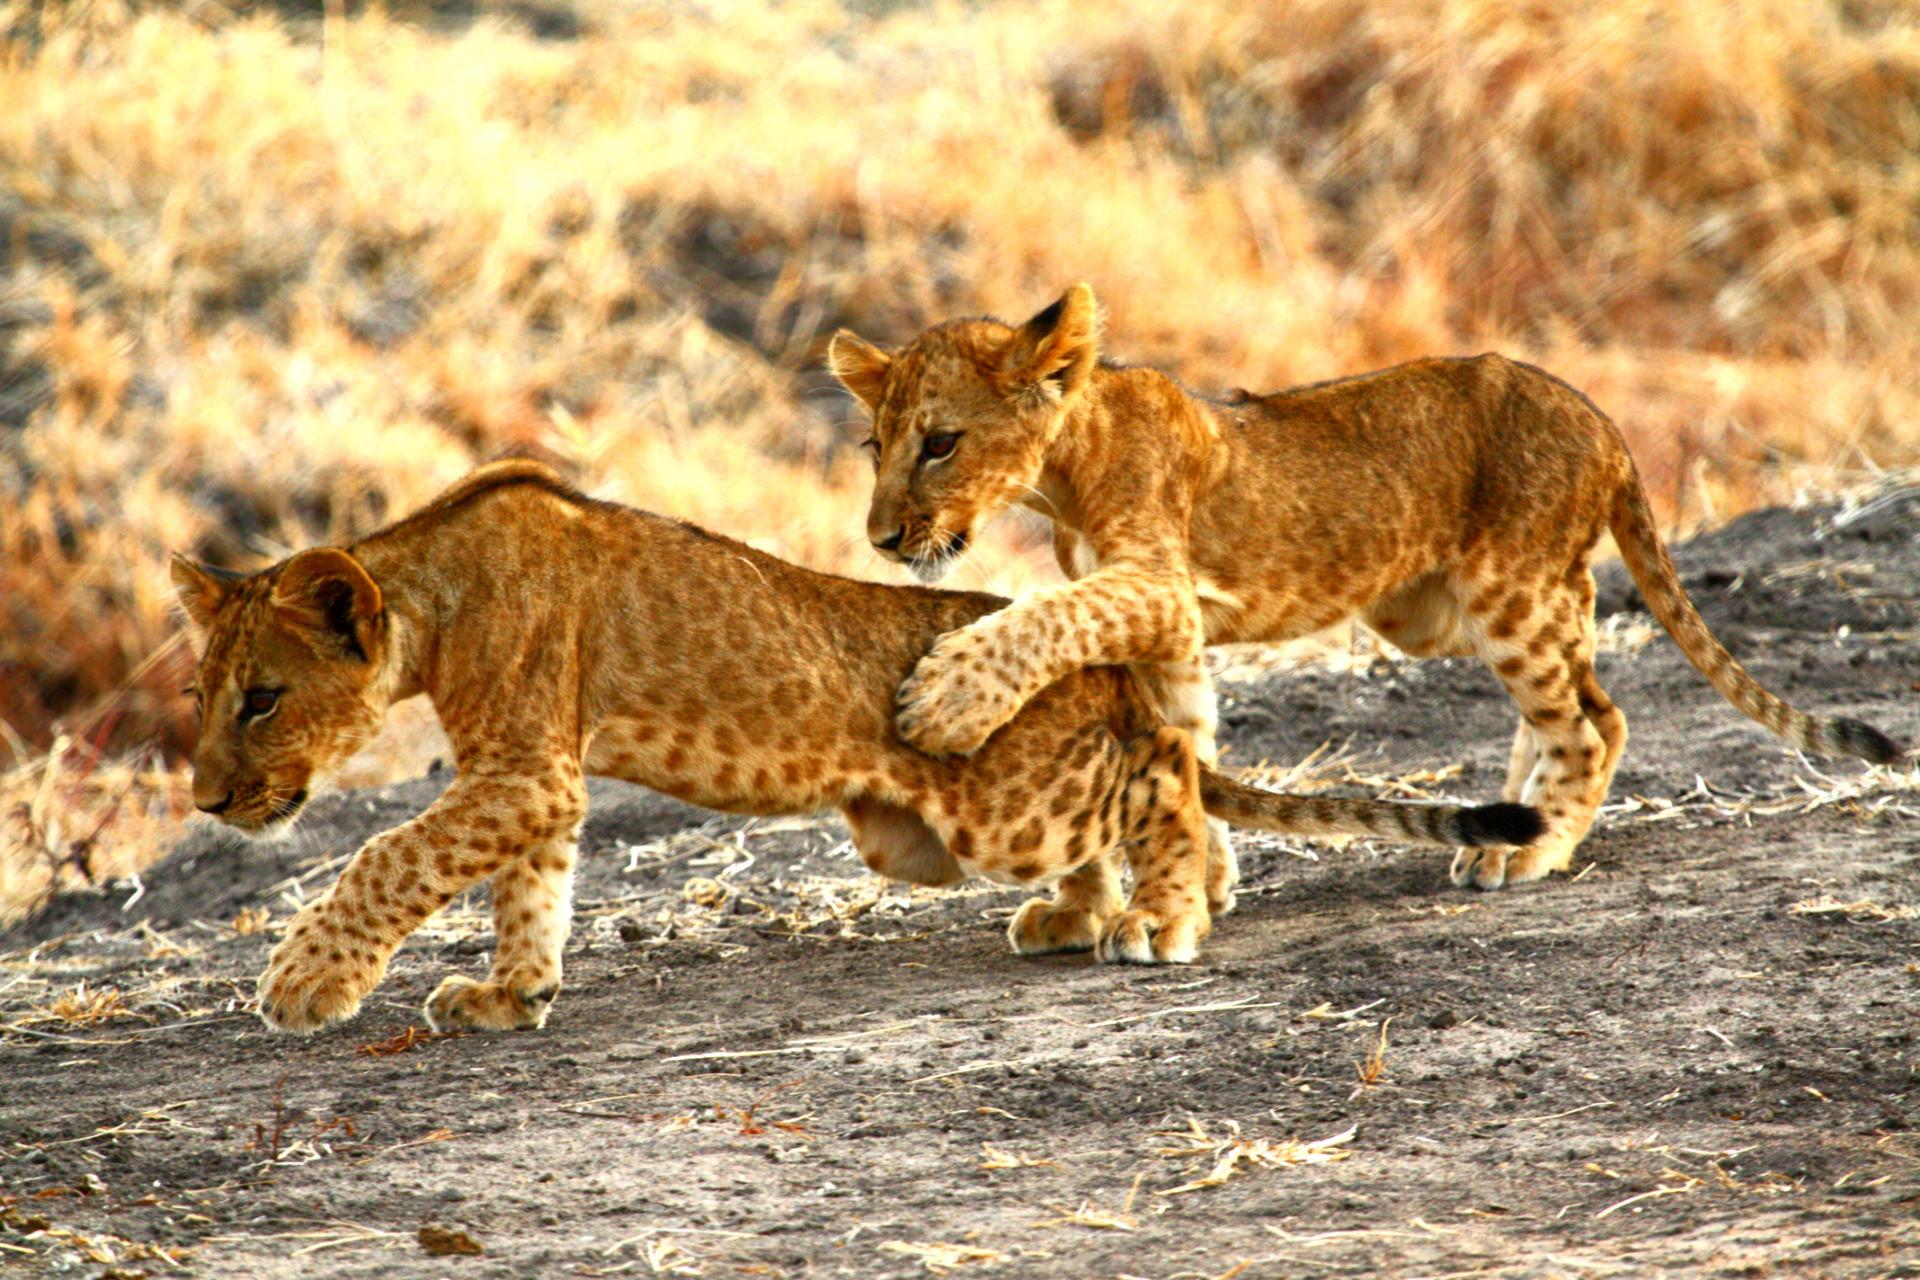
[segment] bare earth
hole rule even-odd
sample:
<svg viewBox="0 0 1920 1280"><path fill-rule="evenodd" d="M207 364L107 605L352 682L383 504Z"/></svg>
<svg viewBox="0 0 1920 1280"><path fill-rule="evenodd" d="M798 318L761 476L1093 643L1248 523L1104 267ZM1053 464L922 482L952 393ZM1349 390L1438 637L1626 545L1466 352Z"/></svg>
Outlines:
<svg viewBox="0 0 1920 1280"><path fill-rule="evenodd" d="M1000 935L1018 896L982 886L945 894L880 889L847 850L838 824L721 821L628 787L595 786L565 990L544 1033L406 1041L423 997L448 971L481 972L489 944L482 901L465 902L414 938L359 1018L309 1040L271 1037L242 1007L276 930L365 835L421 807L446 777L327 799L292 842L251 851L199 830L135 886L65 897L0 946L0 1271L219 1276L666 1274L1119 1276L1668 1275L1920 1276L1920 798L1913 776L1802 762L1720 702L1663 635L1636 645L1636 615L1623 614L1601 677L1631 717L1632 737L1609 814L1568 877L1485 896L1450 888L1439 853L1387 847L1306 850L1245 839L1245 895L1192 968L1147 970L1015 958ZM1763 680L1810 709L1858 715L1910 740L1920 735L1920 495L1910 493L1835 528L1833 512L1759 512L1682 550L1683 577L1713 624ZM1293 762L1331 738L1366 776L1441 777L1438 793L1493 798L1513 724L1508 703L1477 664L1381 662L1365 673L1310 671L1230 686L1224 733L1238 763ZM48 1010L84 980L101 1021L61 1021ZM1603 577L1603 613L1635 604L1616 567ZM1384 1039L1384 1066L1367 1086L1361 1067Z"/></svg>

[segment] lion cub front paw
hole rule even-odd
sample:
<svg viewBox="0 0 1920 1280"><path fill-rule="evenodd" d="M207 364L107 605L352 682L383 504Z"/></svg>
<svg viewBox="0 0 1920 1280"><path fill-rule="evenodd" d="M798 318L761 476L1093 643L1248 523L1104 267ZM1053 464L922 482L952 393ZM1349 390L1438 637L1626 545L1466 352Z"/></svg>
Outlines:
<svg viewBox="0 0 1920 1280"><path fill-rule="evenodd" d="M425 1003L425 1016L434 1031L500 1031L542 1028L558 989L558 982L531 989L522 989L491 980L483 982L457 975L444 979Z"/></svg>
<svg viewBox="0 0 1920 1280"><path fill-rule="evenodd" d="M979 658L985 646L965 630L946 635L922 658L896 695L896 726L902 738L915 748L932 755L970 755L1019 710L1018 693L987 672Z"/></svg>
<svg viewBox="0 0 1920 1280"><path fill-rule="evenodd" d="M352 1016L384 975L384 962L322 926L297 920L287 936L274 950L257 986L259 1014L268 1027L281 1032L312 1032Z"/></svg>
<svg viewBox="0 0 1920 1280"><path fill-rule="evenodd" d="M1083 905L1059 905L1053 899L1035 898L1025 903L1016 913L1009 926L1008 937L1014 951L1025 956L1089 951L1094 949L1100 937L1102 916Z"/></svg>
<svg viewBox="0 0 1920 1280"><path fill-rule="evenodd" d="M1210 921L1204 911L1169 916L1140 909L1129 909L1113 917L1103 925L1097 947L1097 959L1107 963L1160 964L1186 964L1196 959L1199 941L1210 931Z"/></svg>

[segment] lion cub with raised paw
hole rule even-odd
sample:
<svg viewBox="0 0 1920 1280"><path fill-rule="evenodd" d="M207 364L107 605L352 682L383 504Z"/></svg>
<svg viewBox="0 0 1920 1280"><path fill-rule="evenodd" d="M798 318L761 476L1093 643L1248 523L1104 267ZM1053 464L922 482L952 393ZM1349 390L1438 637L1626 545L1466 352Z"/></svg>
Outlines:
<svg viewBox="0 0 1920 1280"><path fill-rule="evenodd" d="M1097 663L1157 664L1154 695L1169 723L1192 734L1203 761L1215 759L1216 704L1199 655L1204 643L1288 640L1355 616L1410 655L1476 655L1491 667L1520 709L1503 796L1544 809L1550 831L1531 847L1466 849L1454 860L1453 880L1489 889L1565 869L1603 803L1627 736L1625 718L1595 680L1592 554L1602 532L1610 530L1650 609L1712 685L1735 706L1801 750L1890 764L1903 755L1899 743L1859 720L1811 718L1757 684L1709 631L1678 581L1619 430L1583 395L1539 369L1495 356L1423 360L1335 382L1219 401L1197 398L1157 371L1101 363L1093 291L1079 284L1022 326L970 319L939 325L891 353L842 330L829 346L830 369L871 414L876 477L867 530L876 548L934 580L996 510L1021 503L1054 521L1056 555L1072 584L1040 591L941 639L898 691L901 734L931 754L975 752L1033 696L1064 673ZM1231 846L1218 836L1209 844L1215 881L1233 880Z"/></svg>
<svg viewBox="0 0 1920 1280"><path fill-rule="evenodd" d="M935 639L1006 605L992 597L856 582L806 570L683 523L584 497L542 465L510 461L480 469L417 513L347 548L312 549L247 577L174 561L175 584L204 644L196 681L202 716L192 784L196 806L248 832L285 824L303 809L312 777L365 744L395 700L427 693L453 743L458 776L423 814L367 841L327 892L296 915L258 985L261 1015L275 1029L311 1031L354 1013L408 933L469 885L490 879L498 948L487 980L448 977L426 1002L435 1028L540 1027L559 988L577 833L586 810L585 773L620 777L707 807L771 816L839 808L871 869L916 884L951 884L969 872L1016 884L1059 883L1054 897L1025 903L1009 932L1020 953L1096 949L1103 960L1187 962L1211 926L1202 807L1235 823L1303 834L1372 834L1459 846L1529 840L1542 830L1537 812L1514 804L1473 809L1285 796L1252 789L1199 766L1189 734L1165 725L1123 668L1093 668L1053 684L971 760L934 760L899 741L891 727L892 692ZM1135 879L1130 902L1121 898L1113 850L1124 849Z"/></svg>

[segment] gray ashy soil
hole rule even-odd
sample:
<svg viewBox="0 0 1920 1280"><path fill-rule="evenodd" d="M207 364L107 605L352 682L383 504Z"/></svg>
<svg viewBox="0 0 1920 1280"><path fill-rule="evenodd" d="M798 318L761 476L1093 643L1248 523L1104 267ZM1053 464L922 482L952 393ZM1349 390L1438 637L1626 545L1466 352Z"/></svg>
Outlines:
<svg viewBox="0 0 1920 1280"><path fill-rule="evenodd" d="M596 786L565 990L544 1033L404 1042L422 998L444 974L485 967L484 902L467 902L414 938L359 1018L309 1040L271 1037L241 1008L273 936L231 927L264 907L278 924L364 836L423 806L444 778L329 799L290 844L248 850L194 833L143 884L66 897L0 942L0 1270L203 1275L1227 1275L1920 1275L1920 799L1913 782L1846 763L1809 767L1721 703L1662 635L1637 646L1629 614L1601 673L1633 723L1613 809L1567 878L1484 896L1450 888L1440 852L1365 846L1312 850L1245 838L1246 892L1192 968L1147 970L1015 958L1000 937L1015 894L878 892L834 824L720 821L628 787ZM1765 682L1812 709L1859 715L1911 740L1920 730L1920 497L1910 494L1836 528L1833 512L1759 512L1682 549L1684 577L1712 622ZM1378 664L1365 673L1301 672L1231 686L1224 727L1236 761L1288 761L1347 738L1360 774L1413 777L1459 764L1438 790L1483 799L1496 794L1513 717L1490 675L1471 663ZM118 991L128 1016L84 1026L47 1019L44 1009L81 982ZM1637 604L1613 569L1601 597L1607 613ZM479 1256L431 1256L428 1239L485 1249ZM1358 1067L1384 1042L1384 1071L1366 1087ZM1232 1177L1182 1191L1234 1158Z"/></svg>

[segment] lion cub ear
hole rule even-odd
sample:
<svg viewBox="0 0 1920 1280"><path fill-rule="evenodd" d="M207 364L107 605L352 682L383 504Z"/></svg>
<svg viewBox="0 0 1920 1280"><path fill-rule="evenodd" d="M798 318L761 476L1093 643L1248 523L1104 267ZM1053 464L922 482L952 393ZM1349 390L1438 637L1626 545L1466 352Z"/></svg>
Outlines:
<svg viewBox="0 0 1920 1280"><path fill-rule="evenodd" d="M194 628L202 632L207 630L215 614L228 597L234 584L244 579L245 575L198 564L176 553L170 561L170 575L180 602Z"/></svg>
<svg viewBox="0 0 1920 1280"><path fill-rule="evenodd" d="M886 374L892 362L892 355L865 341L848 329L841 329L834 334L827 349L827 365L830 372L870 413L876 411L881 397Z"/></svg>
<svg viewBox="0 0 1920 1280"><path fill-rule="evenodd" d="M358 561L342 549L322 548L299 552L280 568L273 584L269 601L291 624L317 636L331 638L360 660L369 660L382 616L383 600L381 590Z"/></svg>
<svg viewBox="0 0 1920 1280"><path fill-rule="evenodd" d="M1031 318L1011 340L1002 358L1002 373L1016 388L1038 388L1061 399L1079 389L1089 377L1098 359L1098 308L1092 288L1084 282L1071 285L1054 303Z"/></svg>

